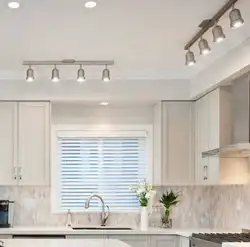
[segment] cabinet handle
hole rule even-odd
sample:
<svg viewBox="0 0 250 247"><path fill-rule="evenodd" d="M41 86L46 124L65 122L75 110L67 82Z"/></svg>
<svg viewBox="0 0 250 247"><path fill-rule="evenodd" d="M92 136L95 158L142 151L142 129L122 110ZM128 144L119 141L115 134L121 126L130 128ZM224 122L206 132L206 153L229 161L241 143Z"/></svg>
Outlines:
<svg viewBox="0 0 250 247"><path fill-rule="evenodd" d="M15 165L13 168L13 179L17 180L15 179L17 179L17 167Z"/></svg>
<svg viewBox="0 0 250 247"><path fill-rule="evenodd" d="M208 180L208 167L206 164L204 167L204 178L203 176L204 180Z"/></svg>
<svg viewBox="0 0 250 247"><path fill-rule="evenodd" d="M19 169L19 173L18 171L19 175L19 179L22 180L22 167L17 168Z"/></svg>

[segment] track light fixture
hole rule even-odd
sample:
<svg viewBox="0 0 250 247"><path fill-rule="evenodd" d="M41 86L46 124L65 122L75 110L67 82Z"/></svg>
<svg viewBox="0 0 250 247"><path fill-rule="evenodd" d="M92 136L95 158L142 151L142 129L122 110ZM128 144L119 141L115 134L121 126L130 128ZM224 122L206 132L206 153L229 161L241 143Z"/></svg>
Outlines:
<svg viewBox="0 0 250 247"><path fill-rule="evenodd" d="M77 61L73 59L64 59L66 60L56 61L23 61L23 65L28 66L30 66L29 67L26 73L26 80L29 81L34 81L35 77L34 76L34 71L31 67L32 65L41 66L52 66L54 65L52 72L51 80L54 82L59 82L60 80L59 70L57 68L58 65L63 66L80 66L80 67L77 72L77 81L80 83L85 81L86 80L85 76L85 72L83 68L83 66L104 66L105 64L105 68L102 73L102 80L105 81L110 81L110 70L106 67L109 66L114 65L114 61L112 60L85 60Z"/></svg>
<svg viewBox="0 0 250 247"><path fill-rule="evenodd" d="M208 55L206 54L210 53L211 49L206 39L205 39L201 37L201 38L198 44L199 46L201 56L202 55Z"/></svg>
<svg viewBox="0 0 250 247"><path fill-rule="evenodd" d="M244 24L244 20L242 17L240 10L234 7L235 3L239 0L228 0L218 11L214 16L210 19L203 20L199 26L200 29L185 46L184 49L187 50L186 57L186 65L190 66L194 64L195 62L195 58L194 54L190 50L190 49L198 40L198 45L200 52L201 55L205 55L209 53L211 50L207 40L203 38L203 36L210 28L212 29L213 41L217 43L222 42L226 37L221 26L217 24L223 15L231 9L229 13L230 24L231 28L237 28L243 25Z"/></svg>
<svg viewBox="0 0 250 247"><path fill-rule="evenodd" d="M212 31L213 37L213 41L219 43L223 41L226 37L223 31L222 27L216 24L213 28Z"/></svg>
<svg viewBox="0 0 250 247"><path fill-rule="evenodd" d="M242 17L240 10L235 8L233 4L233 8L230 12L229 15L230 23L230 27L234 29L241 27L244 23L244 19Z"/></svg>
<svg viewBox="0 0 250 247"><path fill-rule="evenodd" d="M85 81L86 80L85 77L85 72L82 67L82 65L80 65L80 68L77 73L77 82L81 83Z"/></svg>
<svg viewBox="0 0 250 247"><path fill-rule="evenodd" d="M27 68L26 77L26 81L29 82L33 82L35 80L34 75L34 71L31 67L31 66L30 64L28 70Z"/></svg>
<svg viewBox="0 0 250 247"><path fill-rule="evenodd" d="M60 80L59 74L59 70L57 69L56 64L54 68L52 71L52 77L51 78L52 82L59 82Z"/></svg>
<svg viewBox="0 0 250 247"><path fill-rule="evenodd" d="M196 62L194 53L192 51L188 50L188 52L186 54L186 65L189 66L193 66Z"/></svg>
<svg viewBox="0 0 250 247"><path fill-rule="evenodd" d="M110 80L110 72L108 68L107 69L107 64L106 66L102 73L102 80L105 82L109 82Z"/></svg>

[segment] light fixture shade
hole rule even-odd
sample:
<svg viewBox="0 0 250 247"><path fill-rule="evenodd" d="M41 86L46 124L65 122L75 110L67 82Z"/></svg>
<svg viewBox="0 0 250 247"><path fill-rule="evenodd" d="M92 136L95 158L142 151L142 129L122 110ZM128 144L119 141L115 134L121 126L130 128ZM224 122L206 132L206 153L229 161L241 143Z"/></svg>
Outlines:
<svg viewBox="0 0 250 247"><path fill-rule="evenodd" d="M244 19L242 17L240 10L238 9L233 8L230 12L229 15L230 23L230 27L234 29L239 27L243 25L244 23Z"/></svg>
<svg viewBox="0 0 250 247"><path fill-rule="evenodd" d="M105 83L106 82L110 81L110 72L108 68L107 70L107 66L103 71L102 75L102 79Z"/></svg>
<svg viewBox="0 0 250 247"><path fill-rule="evenodd" d="M186 54L186 65L188 66L192 66L196 63L195 56L193 52L189 50Z"/></svg>
<svg viewBox="0 0 250 247"><path fill-rule="evenodd" d="M217 25L212 29L213 39L213 41L218 43L223 41L226 37L221 26Z"/></svg>
<svg viewBox="0 0 250 247"><path fill-rule="evenodd" d="M26 73L26 81L29 82L33 82L35 80L34 75L34 70L30 67L29 67Z"/></svg>
<svg viewBox="0 0 250 247"><path fill-rule="evenodd" d="M206 39L201 38L198 45L200 50L200 54L202 55L206 55L206 54L210 53L211 49Z"/></svg>
<svg viewBox="0 0 250 247"><path fill-rule="evenodd" d="M20 2L16 0L17 1L12 0L14 1L9 1L8 3L8 7L12 9L18 9L20 6Z"/></svg>
<svg viewBox="0 0 250 247"><path fill-rule="evenodd" d="M52 71L52 75L51 80L54 82L59 82L60 81L59 70L55 67Z"/></svg>
<svg viewBox="0 0 250 247"><path fill-rule="evenodd" d="M80 83L85 81L85 72L82 68L81 66L77 73L77 82L79 82Z"/></svg>

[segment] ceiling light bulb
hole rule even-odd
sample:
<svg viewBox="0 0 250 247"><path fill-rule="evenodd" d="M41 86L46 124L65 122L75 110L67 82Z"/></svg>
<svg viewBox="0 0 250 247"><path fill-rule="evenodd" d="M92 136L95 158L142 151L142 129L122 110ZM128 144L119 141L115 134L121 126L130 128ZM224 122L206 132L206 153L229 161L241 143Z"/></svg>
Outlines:
<svg viewBox="0 0 250 247"><path fill-rule="evenodd" d="M60 81L59 72L60 71L56 68L56 64L55 67L52 71L52 77L51 78L52 82L59 82Z"/></svg>
<svg viewBox="0 0 250 247"><path fill-rule="evenodd" d="M223 41L226 37L221 26L217 25L212 29L213 39L213 41L219 43Z"/></svg>
<svg viewBox="0 0 250 247"><path fill-rule="evenodd" d="M85 7L88 8L92 8L96 7L97 3L94 1L88 1L85 3Z"/></svg>
<svg viewBox="0 0 250 247"><path fill-rule="evenodd" d="M82 68L82 64L80 67L80 68L77 73L77 82L79 82L80 83L85 81L85 72Z"/></svg>
<svg viewBox="0 0 250 247"><path fill-rule="evenodd" d="M186 65L188 66L192 66L196 63L195 56L193 52L189 50L186 54Z"/></svg>
<svg viewBox="0 0 250 247"><path fill-rule="evenodd" d="M35 80L34 75L34 71L31 67L30 65L26 73L26 81L29 82L33 82Z"/></svg>
<svg viewBox="0 0 250 247"><path fill-rule="evenodd" d="M17 1L12 1L8 2L8 7L12 9L16 9L20 7L20 3Z"/></svg>
<svg viewBox="0 0 250 247"><path fill-rule="evenodd" d="M102 76L102 80L105 82L109 82L110 80L110 72L108 68L107 70L107 64L106 67L103 71Z"/></svg>
<svg viewBox="0 0 250 247"><path fill-rule="evenodd" d="M200 54L202 55L206 55L211 52L211 48L210 48L208 43L206 39L201 38L198 44L200 50Z"/></svg>
<svg viewBox="0 0 250 247"><path fill-rule="evenodd" d="M106 106L110 103L106 102L101 102L100 105L102 106Z"/></svg>
<svg viewBox="0 0 250 247"><path fill-rule="evenodd" d="M230 11L229 15L230 23L230 27L234 29L241 27L244 23L244 19L242 18L241 13L239 9L235 9L233 6L233 9Z"/></svg>

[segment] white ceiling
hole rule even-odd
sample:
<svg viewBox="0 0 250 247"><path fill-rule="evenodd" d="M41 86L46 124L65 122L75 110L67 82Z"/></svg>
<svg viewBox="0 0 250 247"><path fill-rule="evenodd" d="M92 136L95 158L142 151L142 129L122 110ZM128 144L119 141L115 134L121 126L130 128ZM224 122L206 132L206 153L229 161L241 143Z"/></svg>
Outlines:
<svg viewBox="0 0 250 247"><path fill-rule="evenodd" d="M250 36L250 0L239 0L236 6L241 9L246 24L243 28L236 30L230 30L227 15L221 21L228 39L221 44L217 45L212 44L213 53L206 57L197 56L197 65L192 68L185 67L184 62L185 53L183 49L185 44L197 30L197 26L203 19L211 17L226 1L222 0L112 0L99 0L96 9L85 9L83 0L21 0L21 8L16 10L8 9L6 0L2 0L0 4L0 31L1 35L0 48L0 79L9 80L15 79L24 83L25 69L22 65L22 60L59 60L67 58L86 60L103 60L110 59L115 60L115 64L112 68L112 78L122 81L126 80L147 79L153 85L154 80L190 79L244 40ZM86 75L91 79L100 79L102 68L86 68ZM43 81L50 77L51 70L47 68L43 69L36 67L36 75ZM75 67L63 70L61 77L65 79L74 79L76 71ZM207 37L211 42L211 33ZM194 47L193 51L197 52L198 48Z"/></svg>

